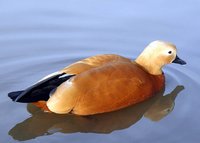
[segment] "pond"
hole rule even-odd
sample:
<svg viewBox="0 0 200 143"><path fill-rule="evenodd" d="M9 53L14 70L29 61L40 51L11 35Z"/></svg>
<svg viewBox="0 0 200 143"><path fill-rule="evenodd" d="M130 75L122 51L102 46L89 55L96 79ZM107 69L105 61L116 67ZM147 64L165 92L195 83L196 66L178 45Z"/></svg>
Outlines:
<svg viewBox="0 0 200 143"><path fill-rule="evenodd" d="M126 1L114 0L62 0L58 1L48 0L38 1L40 0L20 0L16 1L12 0L1 0L0 5L0 90L1 95L0 106L0 114L1 118L0 127L0 143L12 143L21 142L30 143L77 142L98 143L102 142L115 143L125 142L128 143L136 142L143 143L147 142L162 143L176 142L189 143L195 143L200 141L199 131L200 132L199 120L200 116L199 92L200 84L200 67L198 63L200 59L199 39L200 35L200 21L199 17L200 11L200 1L196 0L175 1L171 0L166 1L162 0L145 1L145 0ZM93 55L102 54L118 54L133 59L139 54L148 43L158 39L169 41L177 45L178 55L187 62L187 66L182 66L174 64L167 65L163 70L165 72L166 80L165 91L156 96L151 99L136 105L114 112L93 116L85 117L70 115L57 115L42 112L31 104L22 104L12 102L7 96L7 92L23 89L34 83L46 75L56 71L74 62Z"/></svg>

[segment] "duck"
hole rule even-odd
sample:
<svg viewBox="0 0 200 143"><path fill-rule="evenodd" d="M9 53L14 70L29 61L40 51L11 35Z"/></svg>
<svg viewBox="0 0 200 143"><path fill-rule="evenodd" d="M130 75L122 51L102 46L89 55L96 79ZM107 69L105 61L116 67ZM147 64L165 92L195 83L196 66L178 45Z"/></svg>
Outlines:
<svg viewBox="0 0 200 143"><path fill-rule="evenodd" d="M156 40L147 45L138 57L134 60L115 54L107 54L92 56L74 63L62 69L43 78L33 85L24 90L16 91L8 93L8 95L14 102L27 103L32 103L46 112L52 112L58 114L73 114L85 116L115 111L144 101L150 98L163 89L165 85L165 76L162 69L166 64L175 63L185 66L186 62L177 56L177 50L175 45L169 42L158 40Z"/></svg>

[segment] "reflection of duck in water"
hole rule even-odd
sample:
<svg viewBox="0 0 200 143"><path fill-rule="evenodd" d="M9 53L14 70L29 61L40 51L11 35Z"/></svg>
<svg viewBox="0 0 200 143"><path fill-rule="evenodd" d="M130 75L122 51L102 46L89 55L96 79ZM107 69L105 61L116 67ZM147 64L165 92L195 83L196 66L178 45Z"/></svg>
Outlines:
<svg viewBox="0 0 200 143"><path fill-rule="evenodd" d="M183 86L178 86L169 94L163 97L163 91L151 99L135 105L113 112L95 115L85 117L67 114L65 115L60 115L45 113L31 104L27 105L27 109L33 116L16 125L8 132L14 139L19 140L28 140L40 136L49 135L58 132L67 133L82 132L105 133L109 133L115 130L118 130L130 127L132 125L141 119L145 113L146 117L153 119L158 119L158 114L160 119L166 116L168 114L162 114L163 110L173 109L175 98L180 91L184 89Z"/></svg>
<svg viewBox="0 0 200 143"><path fill-rule="evenodd" d="M187 64L177 56L176 46L170 43L161 41L154 41L148 45L138 57L133 61L127 58L117 55L100 55L91 57L75 63L52 75L48 76L26 90L9 93L9 97L16 102L20 102L31 103L36 102L36 105L41 107L46 110L60 114L71 113L79 115L90 115L114 111L118 110L143 101L148 99L163 89L164 85L164 75L162 71L162 67L173 62L174 63Z"/></svg>
<svg viewBox="0 0 200 143"><path fill-rule="evenodd" d="M165 117L166 116L171 112L172 112L173 109L175 105L175 99L180 91L184 89L184 87L182 86L177 86L171 93L164 96L159 96L155 102L148 110L144 115L146 118L152 119L150 120L154 121L158 121Z"/></svg>

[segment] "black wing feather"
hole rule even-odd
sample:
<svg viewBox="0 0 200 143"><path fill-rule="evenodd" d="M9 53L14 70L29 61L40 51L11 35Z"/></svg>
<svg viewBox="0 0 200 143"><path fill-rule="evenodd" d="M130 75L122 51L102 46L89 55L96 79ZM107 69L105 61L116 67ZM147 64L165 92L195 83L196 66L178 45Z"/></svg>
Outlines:
<svg viewBox="0 0 200 143"><path fill-rule="evenodd" d="M50 92L55 89L62 83L66 81L74 75L70 75L62 76L66 74L65 73L61 73L50 77L39 82L30 87L25 90L21 91L17 91L9 93L8 95L13 101L27 103L40 101L42 100L47 101L49 98Z"/></svg>

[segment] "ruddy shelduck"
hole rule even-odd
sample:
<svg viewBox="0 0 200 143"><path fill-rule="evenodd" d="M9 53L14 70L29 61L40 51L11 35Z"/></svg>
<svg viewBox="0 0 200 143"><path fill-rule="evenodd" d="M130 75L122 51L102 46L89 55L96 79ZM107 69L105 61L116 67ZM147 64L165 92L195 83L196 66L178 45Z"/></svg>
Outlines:
<svg viewBox="0 0 200 143"><path fill-rule="evenodd" d="M187 63L177 56L176 46L171 43L162 41L154 41L148 45L140 55L134 61L118 55L111 54L99 55L87 58L72 64L59 71L45 77L34 85L22 91L11 92L8 95L12 100L17 102L32 103L46 111L48 111L60 114L70 113L80 115L89 115L113 111L141 102L151 97L164 88L165 82L164 74L162 71L162 67L171 63L177 63L183 65Z"/></svg>

